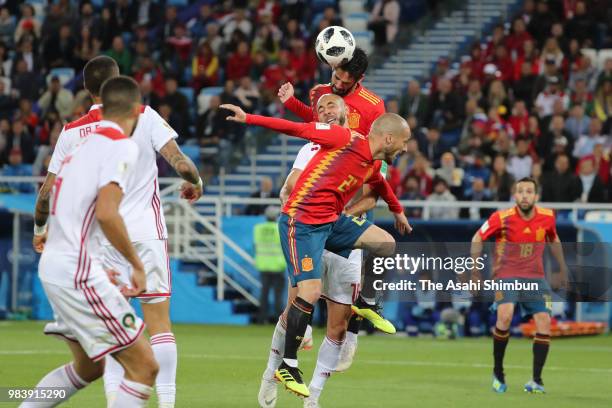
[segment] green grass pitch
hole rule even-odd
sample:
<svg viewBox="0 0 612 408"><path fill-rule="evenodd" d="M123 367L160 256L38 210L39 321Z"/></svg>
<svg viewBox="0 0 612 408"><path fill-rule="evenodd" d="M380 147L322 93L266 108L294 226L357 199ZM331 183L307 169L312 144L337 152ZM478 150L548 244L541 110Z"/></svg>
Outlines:
<svg viewBox="0 0 612 408"><path fill-rule="evenodd" d="M523 384L531 377L531 341L512 338L507 349L506 372L509 391L504 395L497 395L490 390L491 370L491 342L489 338L448 341L376 335L361 338L355 362L348 372L332 375L319 403L325 408L398 407L495 407L612 408L612 336L553 340L544 375L547 395L527 395L522 390ZM177 407L257 407L257 394L261 375L266 362L273 326L243 327L174 325L179 351ZM0 322L0 386L32 387L46 372L68 361L67 347L60 341L42 335L42 322ZM64 406L94 408L106 406L101 379L74 397ZM315 349L299 353L306 380L310 379L323 331L315 330ZM278 407L302 407L301 400L279 388ZM12 405L7 403L0 403L0 407ZM153 400L149 406L157 406Z"/></svg>

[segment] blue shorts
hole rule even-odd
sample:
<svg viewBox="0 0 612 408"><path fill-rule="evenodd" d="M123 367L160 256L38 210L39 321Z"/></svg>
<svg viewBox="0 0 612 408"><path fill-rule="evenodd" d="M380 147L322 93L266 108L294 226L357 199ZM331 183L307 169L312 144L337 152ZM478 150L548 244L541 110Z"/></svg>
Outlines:
<svg viewBox="0 0 612 408"><path fill-rule="evenodd" d="M316 224L304 224L282 213L278 222L282 248L287 264L287 272L293 288L298 282L313 279L321 279L322 273L322 258L324 249L347 258L352 250L356 241L372 223L364 218L342 215L334 223Z"/></svg>
<svg viewBox="0 0 612 408"><path fill-rule="evenodd" d="M325 249L335 253L348 259L350 253L354 248L355 243L359 238L372 224L369 220L365 218L341 214L337 221L333 225L332 231L325 244Z"/></svg>
<svg viewBox="0 0 612 408"><path fill-rule="evenodd" d="M326 240L331 233L334 223L316 224L306 224L299 222L284 213L280 215L278 223L279 227L279 233L283 252L287 265L287 272L293 288L298 282L313 279L321 279L322 271L322 258Z"/></svg>
<svg viewBox="0 0 612 408"><path fill-rule="evenodd" d="M551 314L552 310L552 303L551 290L548 282L544 279L510 278L506 279L501 279L502 282L512 282L516 281L524 283L538 283L538 290L530 291L525 290L521 291L517 290L499 291L495 291L495 302L492 307L492 310L496 310L498 305L508 303L519 304L521 311L521 316L525 316L543 312Z"/></svg>

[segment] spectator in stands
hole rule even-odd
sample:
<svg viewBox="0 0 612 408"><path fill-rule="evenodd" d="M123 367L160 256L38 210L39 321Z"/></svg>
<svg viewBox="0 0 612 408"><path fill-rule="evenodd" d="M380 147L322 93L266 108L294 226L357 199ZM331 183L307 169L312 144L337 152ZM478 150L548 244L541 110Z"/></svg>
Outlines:
<svg viewBox="0 0 612 408"><path fill-rule="evenodd" d="M117 63L119 67L121 74L126 75L131 75L132 69L133 58L131 52L125 46L123 38L119 35L116 35L112 41L112 48L104 53L114 59Z"/></svg>
<svg viewBox="0 0 612 408"><path fill-rule="evenodd" d="M400 115L405 118L411 115L417 119L417 126L421 126L424 122L427 113L428 97L422 93L419 82L415 80L411 80L408 85L408 89L405 95L402 96L400 104Z"/></svg>
<svg viewBox="0 0 612 408"><path fill-rule="evenodd" d="M439 82L439 87L438 91L434 93L430 99L426 125L439 128L443 131L450 131L458 129L461 126L463 113L463 108L461 100L452 90L452 82L448 79L441 79Z"/></svg>
<svg viewBox="0 0 612 408"><path fill-rule="evenodd" d="M608 139L612 138L608 135L602 135L602 122L597 118L592 118L589 125L588 134L582 134L577 140L574 146L572 154L574 158L580 159L593 153L595 145L600 144L604 146L608 146L612 144Z"/></svg>
<svg viewBox="0 0 612 408"><path fill-rule="evenodd" d="M402 187L402 193L400 196L400 200L405 200L418 201L425 200L425 197L421 194L419 186L420 180L415 176L407 176L404 180ZM422 218L422 207L405 207L405 213L407 217L412 218Z"/></svg>
<svg viewBox="0 0 612 408"><path fill-rule="evenodd" d="M110 7L107 6L102 8L100 15L100 18L96 20L93 29L94 36L101 41L101 49L104 50L111 48L113 39L116 35L119 30L119 28L115 19L111 12Z"/></svg>
<svg viewBox="0 0 612 408"><path fill-rule="evenodd" d="M322 16L322 18L328 21L331 26L342 26L344 25L341 17L337 15L336 11L334 7L329 6L324 9Z"/></svg>
<svg viewBox="0 0 612 408"><path fill-rule="evenodd" d="M297 74L290 65L289 53L286 51L281 51L279 54L279 59L278 63L269 65L264 71L262 87L275 96L279 88L283 83L288 82L294 83L296 79Z"/></svg>
<svg viewBox="0 0 612 408"><path fill-rule="evenodd" d="M207 30L206 41L208 41L215 55L220 56L224 55L225 51L226 44L224 38L220 35L220 31L219 24L215 23L211 23L207 25L206 30Z"/></svg>
<svg viewBox="0 0 612 408"><path fill-rule="evenodd" d="M593 94L589 91L587 83L585 79L580 78L574 82L574 86L571 90L570 99L570 105L582 105L585 115L590 117L593 112Z"/></svg>
<svg viewBox="0 0 612 408"><path fill-rule="evenodd" d="M427 201L446 202L456 202L456 197L449 191L447 182L442 178L435 178L433 181L433 192L427 197ZM429 218L436 220L453 220L458 218L459 212L459 208L445 207L434 207L429 209Z"/></svg>
<svg viewBox="0 0 612 408"><path fill-rule="evenodd" d="M444 143L441 139L440 130L434 127L428 129L426 133L426 137L420 141L420 150L421 152L433 166L435 168L439 167L440 163L440 158L445 151L447 151L447 148Z"/></svg>
<svg viewBox="0 0 612 408"><path fill-rule="evenodd" d="M388 100L387 100L385 104L386 106L386 112L392 113L399 114L399 103L397 99L396 98L392 98Z"/></svg>
<svg viewBox="0 0 612 408"><path fill-rule="evenodd" d="M512 58L517 58L523 57L525 49L525 42L532 42L532 37L527 30L526 22L520 17L515 17L512 24L512 29L510 34L506 37L506 41L505 43Z"/></svg>
<svg viewBox="0 0 612 408"><path fill-rule="evenodd" d="M75 64L75 59L74 52L77 44L74 37L70 24L66 23L60 27L59 32L47 39L44 45L44 50L43 57L47 68L64 67L73 67Z"/></svg>
<svg viewBox="0 0 612 408"><path fill-rule="evenodd" d="M516 181L530 176L532 167L533 160L529 152L529 148L531 141L525 137L519 137L516 142L516 154L510 157L507 168L509 173Z"/></svg>
<svg viewBox="0 0 612 408"><path fill-rule="evenodd" d="M500 79L505 82L509 83L513 80L514 72L514 64L511 57L508 53L506 46L504 44L500 44L496 46L493 57L491 58L491 62L496 65L497 68L500 73Z"/></svg>
<svg viewBox="0 0 612 408"><path fill-rule="evenodd" d="M591 118L585 115L584 107L580 104L577 104L571 107L569 118L565 121L565 129L569 134L573 140L577 140L581 135L586 134L589 130Z"/></svg>
<svg viewBox="0 0 612 408"><path fill-rule="evenodd" d="M236 9L233 14L229 17L229 21L224 24L224 30L223 30L226 41L229 42L234 31L238 30L242 33L248 38L250 38L253 30L253 26L251 21L247 17L247 11L244 9Z"/></svg>
<svg viewBox="0 0 612 408"><path fill-rule="evenodd" d="M597 144L594 148L592 158L593 156L594 166L598 175L604 184L604 185L608 186L610 181L611 171L610 161L604 153L604 148L602 144ZM609 196L607 197L611 199L610 194L612 194L612 189L611 191L609 187L608 192Z"/></svg>
<svg viewBox="0 0 612 408"><path fill-rule="evenodd" d="M76 70L78 71L82 70L86 62L100 53L101 41L97 38L93 37L90 25L83 25L80 32L80 36L78 39L78 43L74 52L74 65Z"/></svg>
<svg viewBox="0 0 612 408"><path fill-rule="evenodd" d="M38 50L34 48L34 42L33 38L28 36L24 36L17 44L17 48L18 50L15 54L14 61L24 60L26 63L27 71L37 74L40 72L43 67L43 62L39 56Z"/></svg>
<svg viewBox="0 0 612 408"><path fill-rule="evenodd" d="M210 4L205 3L200 6L198 15L190 20L187 24L190 30L192 38L199 39L205 39L207 32L207 26L210 24L215 22L217 20L213 14L213 10Z"/></svg>
<svg viewBox="0 0 612 408"><path fill-rule="evenodd" d="M377 0L373 7L368 25L368 29L374 32L374 44L379 47L383 47L394 42L399 28L400 8L400 3L396 0Z"/></svg>
<svg viewBox="0 0 612 408"><path fill-rule="evenodd" d="M271 178L263 175L260 179L260 189L249 197L254 198L278 198L278 193L273 190L274 186ZM263 214L267 206L268 205L251 204L246 207L244 214L247 215L259 215Z"/></svg>
<svg viewBox="0 0 612 408"><path fill-rule="evenodd" d="M252 53L253 57L257 52L262 52L264 55L266 60L270 62L276 62L278 59L280 48L280 36L275 36L268 26L263 26L257 30L257 33L252 44Z"/></svg>
<svg viewBox="0 0 612 408"><path fill-rule="evenodd" d="M5 85L4 81L0 80L0 120L5 119L11 119L12 113L17 106L17 100L11 92L6 92Z"/></svg>
<svg viewBox="0 0 612 408"><path fill-rule="evenodd" d="M41 39L41 25L40 21L36 18L35 13L34 7L30 4L25 3L21 7L21 18L17 24L17 27L14 34L14 42L19 43L24 36L32 36L36 39Z"/></svg>
<svg viewBox="0 0 612 408"><path fill-rule="evenodd" d="M522 100L515 100L508 122L510 126L515 137L522 135L527 135L528 131L528 126L529 116L527 108L525 102Z"/></svg>
<svg viewBox="0 0 612 408"><path fill-rule="evenodd" d="M594 160L592 156L590 157L585 157L579 161L578 170L578 176L581 186L582 193L580 197L580 201L585 202L596 203L607 202L608 195L604 184L600 178L594 166Z"/></svg>
<svg viewBox="0 0 612 408"><path fill-rule="evenodd" d="M411 176L416 176L419 180L419 191L425 198L431 193L432 189L432 179L431 175L433 172L426 157L420 154L416 156L413 167L410 169L406 175L406 177Z"/></svg>
<svg viewBox="0 0 612 408"><path fill-rule="evenodd" d="M150 82L153 91L157 97L164 97L166 92L165 77L162 68L158 65L150 55L146 55L141 58L140 68L132 75L136 81L140 83L145 80ZM152 105L157 107L157 104Z"/></svg>
<svg viewBox="0 0 612 408"><path fill-rule="evenodd" d="M174 6L167 6L165 10L164 19L163 23L158 31L158 44L164 44L167 38L171 36L174 32L174 28L179 22L177 8Z"/></svg>
<svg viewBox="0 0 612 408"><path fill-rule="evenodd" d="M566 26L568 37L578 39L580 43L584 45L585 48L592 47L595 41L595 33L596 27L595 20L592 15L588 12L586 2L584 1L576 1L575 12L572 18L567 21Z"/></svg>
<svg viewBox="0 0 612 408"><path fill-rule="evenodd" d="M487 61L491 61L495 56L497 47L506 43L505 29L503 24L499 24L494 27L492 32L491 39L487 44L485 51L485 57Z"/></svg>
<svg viewBox="0 0 612 408"><path fill-rule="evenodd" d="M554 21L554 16L550 11L548 2L545 0L538 0L537 3L535 12L528 23L528 30L535 39L537 43L542 45L547 35L550 33L552 25Z"/></svg>
<svg viewBox="0 0 612 408"><path fill-rule="evenodd" d="M569 158L566 154L561 154L556 157L554 170L543 174L542 179L542 193L541 198L543 202L573 202L580 198L582 191L582 187L578 178L573 173L570 168L570 163Z"/></svg>
<svg viewBox="0 0 612 408"><path fill-rule="evenodd" d="M24 164L21 150L17 147L13 147L10 151L8 165L4 166L2 170L2 175L7 176L32 176L32 166ZM34 193L34 186L30 183L25 183L13 183L8 186L12 191L23 193Z"/></svg>
<svg viewBox="0 0 612 408"><path fill-rule="evenodd" d="M493 161L492 170L488 186L489 192L490 190L492 200L505 202L509 201L512 194L512 188L514 181L514 177L508 172L506 158L504 155L496 155ZM529 172L531 174L531 168Z"/></svg>
<svg viewBox="0 0 612 408"><path fill-rule="evenodd" d="M603 80L596 91L594 101L594 113L600 121L608 121L612 116L612 75L611 75Z"/></svg>
<svg viewBox="0 0 612 408"><path fill-rule="evenodd" d="M53 76L49 84L48 90L42 95L38 101L38 104L42 110L43 116L49 112L54 111L58 113L62 119L66 119L72 115L73 96L70 91L62 87L60 80L57 76Z"/></svg>
<svg viewBox="0 0 612 408"><path fill-rule="evenodd" d="M22 162L28 164L33 163L35 155L35 149L34 138L25 124L20 120L16 120L12 122L11 131L7 140L7 151L11 151L15 149L19 150Z"/></svg>
<svg viewBox="0 0 612 408"><path fill-rule="evenodd" d="M559 77L553 76L547 79L548 84L547 89L539 94L538 95L535 102L535 107L537 110L540 118L551 115L553 112L553 105L557 100L561 100L563 108L566 109L569 105L569 97L561 90Z"/></svg>
<svg viewBox="0 0 612 408"><path fill-rule="evenodd" d="M469 61L463 61L460 66L459 72L453 79L453 89L456 91L458 95L463 96L467 94L469 88L470 82L474 79L474 75L472 75L472 71L471 65Z"/></svg>
<svg viewBox="0 0 612 408"><path fill-rule="evenodd" d="M476 176L472 181L470 188L466 192L465 201L491 201L491 193L486 187L486 183L484 179ZM482 208L475 206L470 206L467 210L463 209L462 214L464 218L468 218L474 220L487 219L489 215L492 211L490 209Z"/></svg>
<svg viewBox="0 0 612 408"><path fill-rule="evenodd" d="M193 43L193 41L190 37L185 24L179 23L174 26L173 35L166 38L166 44L173 49L175 56L175 60L178 66L178 72L183 72L185 66L187 66L190 59Z"/></svg>
<svg viewBox="0 0 612 408"><path fill-rule="evenodd" d="M612 78L612 58L607 58L604 63L603 69L601 71L598 75L597 77L597 81L595 85L595 88L599 88L605 80Z"/></svg>
<svg viewBox="0 0 612 408"><path fill-rule="evenodd" d="M295 71L297 76L297 82L293 84L306 95L312 86L317 66L317 59L314 53L306 48L304 41L298 39L291 42L290 65L293 71Z"/></svg>
<svg viewBox="0 0 612 408"><path fill-rule="evenodd" d="M573 90L576 86L576 82L580 80L584 80L586 84L592 84L596 83L597 74L597 70L592 66L592 62L589 57L583 56L574 64L572 66L569 79L568 87Z"/></svg>
<svg viewBox="0 0 612 408"><path fill-rule="evenodd" d="M178 82L176 78L172 77L167 77L165 83L165 96L161 98L160 103L168 105L172 111L169 122L170 126L175 129L179 136L185 139L189 139L190 113L190 103L185 95L178 90Z"/></svg>
<svg viewBox="0 0 612 408"><path fill-rule="evenodd" d="M486 104L485 109L488 110L491 108L494 108L498 110L503 107L503 109L508 113L510 106L510 102L508 97L506 91L504 84L501 80L495 80L491 82L486 100Z"/></svg>
<svg viewBox="0 0 612 408"><path fill-rule="evenodd" d="M435 170L435 177L445 180L452 194L460 197L463 192L461 188L463 186L464 172L462 168L456 166L454 154L450 152L446 152L441 156L440 167Z"/></svg>
<svg viewBox="0 0 612 408"><path fill-rule="evenodd" d="M158 107L160 103L160 99L157 93L153 91L153 85L151 80L147 79L142 79L140 82L140 89L142 97L142 102L144 105L148 105L152 107ZM165 89L165 82L164 84L164 91Z"/></svg>
<svg viewBox="0 0 612 408"><path fill-rule="evenodd" d="M232 80L237 80L249 74L252 62L249 50L249 44L245 41L241 41L238 45L236 52L232 53L228 59L226 67L226 78Z"/></svg>
<svg viewBox="0 0 612 408"><path fill-rule="evenodd" d="M219 59L217 55L215 55L209 42L204 40L199 45L197 54L193 57L191 70L192 72L192 81L191 85L194 89L196 94L199 94L200 90L203 88L217 85L219 80Z"/></svg>
<svg viewBox="0 0 612 408"><path fill-rule="evenodd" d="M0 119L0 170L8 163L8 159L10 148L9 144L10 130L10 122L6 119Z"/></svg>
<svg viewBox="0 0 612 408"><path fill-rule="evenodd" d="M536 149L539 157L544 159L546 163L546 169L552 169L554 158L557 152L561 151L565 154L571 153L574 145L574 141L569 133L565 129L565 122L562 115L555 115L551 118L549 129L537 140Z"/></svg>
<svg viewBox="0 0 612 408"><path fill-rule="evenodd" d="M480 80L476 79L472 79L469 84L465 97L467 101L474 100L478 108L484 109L486 105L486 100L484 95L482 91Z"/></svg>
<svg viewBox="0 0 612 408"><path fill-rule="evenodd" d="M430 95L432 95L438 91L439 81L443 79L447 79L452 80L454 73L450 70L448 57L441 57L437 62L436 66L435 71L430 80Z"/></svg>
<svg viewBox="0 0 612 408"><path fill-rule="evenodd" d="M528 110L531 110L533 103L533 97L536 84L538 77L537 75L533 73L531 64L528 62L523 62L521 66L521 74L519 79L515 81L512 87L514 96L514 98L525 101Z"/></svg>
<svg viewBox="0 0 612 408"><path fill-rule="evenodd" d="M258 88L254 85L249 76L244 76L246 77L241 78L239 86L234 92L235 97L239 100L239 104L246 112L251 113L255 112L258 108L260 95Z"/></svg>
<svg viewBox="0 0 612 408"><path fill-rule="evenodd" d="M535 0L525 0L523 3L523 7L521 11L517 14L517 17L522 19L525 23L525 24L529 24L535 13Z"/></svg>
<svg viewBox="0 0 612 408"><path fill-rule="evenodd" d="M16 24L15 17L11 15L9 9L6 7L2 7L0 10L0 41L5 44L9 45L9 46L13 44L13 37L15 32Z"/></svg>

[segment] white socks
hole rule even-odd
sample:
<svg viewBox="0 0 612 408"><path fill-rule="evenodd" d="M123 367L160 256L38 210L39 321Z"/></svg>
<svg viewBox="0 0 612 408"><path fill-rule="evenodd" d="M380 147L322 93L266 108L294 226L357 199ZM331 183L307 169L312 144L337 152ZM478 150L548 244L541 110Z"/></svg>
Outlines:
<svg viewBox="0 0 612 408"><path fill-rule="evenodd" d="M158 363L160 368L157 376L155 385L159 403L159 408L173 408L175 403L176 391L177 350L175 339L173 333L162 333L151 337L151 344L155 358Z"/></svg>
<svg viewBox="0 0 612 408"><path fill-rule="evenodd" d="M273 380L275 371L281 363L283 359L282 357L284 352L286 329L286 324L281 315L276 325L273 335L270 350L267 366L264 375L264 379L269 380Z"/></svg>
<svg viewBox="0 0 612 408"><path fill-rule="evenodd" d="M138 408L145 407L153 389L152 387L136 382L123 379L119 387L113 407L114 408Z"/></svg>
<svg viewBox="0 0 612 408"><path fill-rule="evenodd" d="M173 333L163 333L152 336L150 340L155 358L159 366L159 372L156 378L156 388L159 404L159 408L173 408L175 403L176 391L177 349ZM123 367L111 356L107 356L104 377L104 384L108 408L114 408L113 404L124 375Z"/></svg>
<svg viewBox="0 0 612 408"><path fill-rule="evenodd" d="M317 363L309 386L310 398L317 401L326 382L334 371L338 363L343 342L344 341L336 341L325 337L325 338L320 347L317 359Z"/></svg>
<svg viewBox="0 0 612 408"><path fill-rule="evenodd" d="M33 407L40 408L54 407L67 400L78 391L88 385L89 383L80 378L74 369L73 363L69 363L54 370L47 374L36 386L38 388L62 388L66 390L65 398L61 400L57 400L46 402L31 402L25 401L19 406L22 408L29 408Z"/></svg>

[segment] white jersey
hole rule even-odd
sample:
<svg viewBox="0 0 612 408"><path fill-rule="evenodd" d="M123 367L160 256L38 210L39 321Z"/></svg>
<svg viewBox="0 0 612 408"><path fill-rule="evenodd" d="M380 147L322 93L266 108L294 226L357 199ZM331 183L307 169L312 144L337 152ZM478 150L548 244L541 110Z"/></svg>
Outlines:
<svg viewBox="0 0 612 408"><path fill-rule="evenodd" d="M103 187L114 182L125 192L138 157L138 146L123 134L119 126L112 122L102 121L93 135L85 139L61 161L52 193L48 238L40 261L39 272L41 280L61 286L72 286L77 288L86 283L93 284L102 279L108 279L101 267L100 254L104 236L95 218L95 210L98 191Z"/></svg>
<svg viewBox="0 0 612 408"><path fill-rule="evenodd" d="M131 242L137 242L156 239L167 239L167 230L159 193L158 170L156 163L157 154L168 141L175 139L178 135L170 126L155 110L148 106L143 106L139 118L138 123L130 139L134 141L139 147L139 155L134 172L137 176L131 179L121 206L121 214L124 218ZM100 105L93 105L87 115L65 126L60 135L49 166L49 172L56 174L63 159L81 140L94 132L101 119Z"/></svg>

